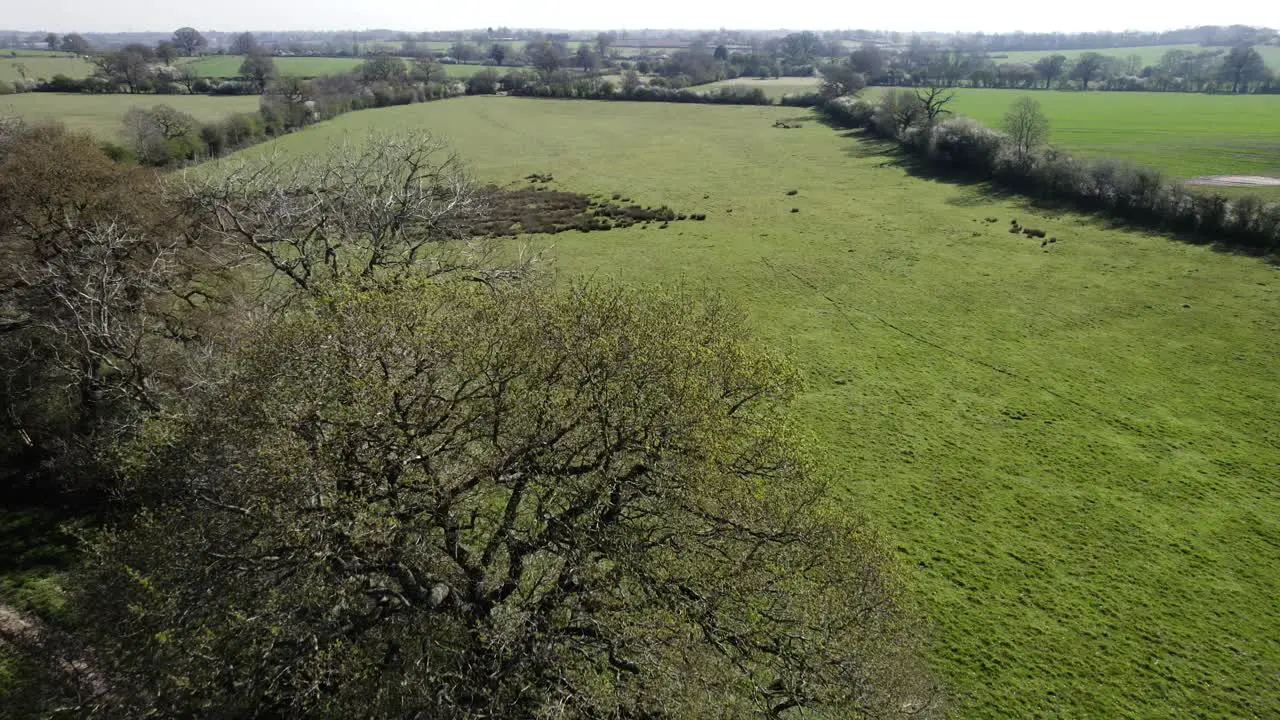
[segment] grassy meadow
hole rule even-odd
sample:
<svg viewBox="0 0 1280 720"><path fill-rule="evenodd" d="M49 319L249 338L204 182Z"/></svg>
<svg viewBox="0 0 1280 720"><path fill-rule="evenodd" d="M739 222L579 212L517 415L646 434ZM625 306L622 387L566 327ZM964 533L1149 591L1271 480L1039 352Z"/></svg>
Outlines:
<svg viewBox="0 0 1280 720"><path fill-rule="evenodd" d="M64 53L46 52L28 50L0 52L0 83L10 83L22 80L24 70L26 79L36 80L51 79L54 75L61 74L77 79L88 77L94 71L94 65L80 57Z"/></svg>
<svg viewBox="0 0 1280 720"><path fill-rule="evenodd" d="M1083 92L960 89L951 108L997 128L1013 100L1028 93L1040 103L1051 123L1050 142L1087 156L1121 158L1161 169L1172 177L1183 178L1205 175L1242 174L1280 175L1280 95L1227 96L1180 93Z"/></svg>
<svg viewBox="0 0 1280 720"><path fill-rule="evenodd" d="M159 104L165 104L192 115L201 121L216 120L236 113L257 111L260 99L256 96L239 96L221 97L198 95L104 95L82 94L29 93L18 95L0 96L0 115L15 115L34 123L60 121L73 130L88 132L103 140L119 140L124 116L132 107L152 107Z"/></svg>
<svg viewBox="0 0 1280 720"><path fill-rule="evenodd" d="M1280 95L1227 96L1183 93L1085 92L961 88L948 108L998 129L1008 108L1017 98L1027 94L1038 101L1051 123L1049 142L1086 157L1117 158L1160 169L1172 178L1187 178L1205 175L1242 174L1280 175ZM701 90L727 86L764 88L771 97L815 91L819 79L791 78L763 80L741 78L696 87ZM873 102L890 88L874 87L866 90L862 96Z"/></svg>
<svg viewBox="0 0 1280 720"><path fill-rule="evenodd" d="M479 97L354 113L275 141L282 153L312 153L375 129L420 128L448 138L482 181L518 184L529 173L553 173L556 189L626 194L639 203L708 214L708 221L539 238L560 271L646 283L686 282L725 294L743 306L762 341L790 355L809 381L798 409L843 508L870 517L896 548L934 628L934 662L950 688L959 718L1110 717L1161 718L1280 716L1280 605L1275 600L1280 562L1280 367L1280 276L1273 265L1152 234L1114 229L1093 218L1038 209L1019 199L912 176L885 154L885 146L827 128L798 109ZM1059 238L1050 246L1004 231L1012 218ZM773 129L776 119L802 120L800 130Z"/></svg>

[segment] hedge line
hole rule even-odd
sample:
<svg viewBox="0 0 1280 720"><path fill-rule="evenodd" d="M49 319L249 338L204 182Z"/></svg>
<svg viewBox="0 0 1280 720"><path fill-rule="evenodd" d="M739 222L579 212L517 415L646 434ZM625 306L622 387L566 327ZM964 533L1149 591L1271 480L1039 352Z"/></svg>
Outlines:
<svg viewBox="0 0 1280 720"><path fill-rule="evenodd" d="M1160 231L1189 233L1255 253L1270 254L1280 252L1280 203L1267 203L1254 196L1228 197L1219 193L1190 191L1178 183L1167 181L1160 171L1116 160L1082 160L1054 147L1040 147L1026 155L1018 155L1003 134L968 118L952 117L932 125L916 124L902 131L886 115L886 109L860 99L842 98L819 103L816 107L832 124L849 128L862 128L880 137L896 140L902 150L938 169L966 174L1030 197L1069 203L1080 210L1104 212L1126 221Z"/></svg>

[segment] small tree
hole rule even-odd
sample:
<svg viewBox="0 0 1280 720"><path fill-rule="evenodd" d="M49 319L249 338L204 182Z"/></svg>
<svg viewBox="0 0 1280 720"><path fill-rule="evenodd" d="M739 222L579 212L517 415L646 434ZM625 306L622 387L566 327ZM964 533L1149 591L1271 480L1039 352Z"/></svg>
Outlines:
<svg viewBox="0 0 1280 720"><path fill-rule="evenodd" d="M594 52L590 45L584 43L578 46L576 53L576 59L577 65L585 71L589 71L598 68L600 63L599 58Z"/></svg>
<svg viewBox="0 0 1280 720"><path fill-rule="evenodd" d="M1083 90L1088 90L1089 82L1098 77L1102 74L1108 62L1108 57L1095 52L1085 52L1077 59L1071 73L1071 77L1081 81Z"/></svg>
<svg viewBox="0 0 1280 720"><path fill-rule="evenodd" d="M237 55L249 55L254 53L258 50L258 45L255 36L250 32L246 31L235 35L229 47L230 54Z"/></svg>
<svg viewBox="0 0 1280 720"><path fill-rule="evenodd" d="M628 70L624 73L621 87L623 95L630 96L634 94L643 84L639 75L635 70Z"/></svg>
<svg viewBox="0 0 1280 720"><path fill-rule="evenodd" d="M1045 80L1045 88L1049 89L1054 81L1061 76L1065 67L1067 59L1064 55L1056 54L1041 58L1034 65L1034 70Z"/></svg>
<svg viewBox="0 0 1280 720"><path fill-rule="evenodd" d="M260 94L264 93L268 85L278 74L273 59L266 55L255 52L246 56L239 69L240 75L249 79L254 83Z"/></svg>
<svg viewBox="0 0 1280 720"><path fill-rule="evenodd" d="M158 105L150 109L134 107L126 113L124 120L127 135L133 143L135 154L140 162L159 166L174 161L194 158L200 151L199 142L196 132L199 126L194 117L166 105Z"/></svg>
<svg viewBox="0 0 1280 720"><path fill-rule="evenodd" d="M934 124L940 116L952 113L946 106L955 98L955 91L937 87L931 87L914 92L922 109L925 122L928 126Z"/></svg>
<svg viewBox="0 0 1280 720"><path fill-rule="evenodd" d="M156 57L162 62L167 65L172 64L175 59L179 56L179 51L175 43L168 41L161 41L156 45L155 52Z"/></svg>
<svg viewBox="0 0 1280 720"><path fill-rule="evenodd" d="M61 47L63 51L81 55L88 53L91 48L90 43L81 35L77 33L71 33L66 35L62 38Z"/></svg>
<svg viewBox="0 0 1280 720"><path fill-rule="evenodd" d="M857 94L865 88L866 82L863 75L855 71L850 63L831 63L820 67L821 79L820 94L827 99Z"/></svg>
<svg viewBox="0 0 1280 720"><path fill-rule="evenodd" d="M498 91L499 79L498 72L490 68L487 68L473 74L467 81L466 86L466 92L470 95L478 95L493 94Z"/></svg>
<svg viewBox="0 0 1280 720"><path fill-rule="evenodd" d="M1241 92L1241 87L1247 91L1249 83L1266 77L1267 69L1263 59L1256 49L1249 45L1239 45L1232 48L1223 60L1222 75L1225 80L1231 83L1231 93Z"/></svg>
<svg viewBox="0 0 1280 720"><path fill-rule="evenodd" d="M1018 161L1025 164L1030 158L1033 151L1046 140L1049 130L1049 122L1037 101L1028 96L1022 96L1014 102L1004 117L1003 128L1007 135L1013 151Z"/></svg>
<svg viewBox="0 0 1280 720"><path fill-rule="evenodd" d="M44 41L49 50L56 50L59 48L60 38L58 34L54 33L49 33L44 37Z"/></svg>
<svg viewBox="0 0 1280 720"><path fill-rule="evenodd" d="M507 54L507 47L503 44L495 43L490 47L489 56L498 66L502 66Z"/></svg>
<svg viewBox="0 0 1280 720"><path fill-rule="evenodd" d="M381 82L393 84L403 84L407 79L408 71L404 62L401 58L390 55L378 55L368 59L357 68L357 73L364 84L371 84Z"/></svg>
<svg viewBox="0 0 1280 720"><path fill-rule="evenodd" d="M910 90L890 90L881 96L873 115L873 124L879 134L890 137L901 137L907 130L921 122L925 115L925 109L918 95Z"/></svg>

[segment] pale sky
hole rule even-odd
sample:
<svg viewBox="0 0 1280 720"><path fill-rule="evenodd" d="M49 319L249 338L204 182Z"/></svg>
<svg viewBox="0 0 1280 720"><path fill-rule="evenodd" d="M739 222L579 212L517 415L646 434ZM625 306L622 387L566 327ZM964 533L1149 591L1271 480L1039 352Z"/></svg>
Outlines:
<svg viewBox="0 0 1280 720"><path fill-rule="evenodd" d="M858 28L906 31L1024 31L1165 30L1198 25L1248 24L1280 27L1280 0L1238 0L1221 4L1202 0L1083 0L1048 2L1033 0L918 0L914 2L868 2L817 0L801 3L766 0L637 0L552 0L545 2L526 0L217 0L206 2L175 2L171 0L0 0L0 29L103 32L116 31L169 31L185 25L202 30L342 30L384 28L414 32L492 27L576 29L715 28L746 29L829 29Z"/></svg>

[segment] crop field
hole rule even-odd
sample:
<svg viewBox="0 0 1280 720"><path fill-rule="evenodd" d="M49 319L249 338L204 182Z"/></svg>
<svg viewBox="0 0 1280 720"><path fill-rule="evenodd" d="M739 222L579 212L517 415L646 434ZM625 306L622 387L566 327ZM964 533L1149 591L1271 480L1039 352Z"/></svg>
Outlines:
<svg viewBox="0 0 1280 720"><path fill-rule="evenodd" d="M9 51L0 52L0 82L9 83L23 79L23 72L28 80L51 79L55 74L62 74L78 79L87 77L94 71L94 66L83 58L63 53L58 53L23 50L14 52L12 57Z"/></svg>
<svg viewBox="0 0 1280 720"><path fill-rule="evenodd" d="M551 101L483 97L353 113L274 143L284 153L315 153L374 129L423 128L448 138L481 180L522 185L531 172L554 175L553 189L626 194L638 203L709 215L707 221L529 238L547 248L559 273L615 277L631 283L688 283L724 294L743 306L762 341L792 356L809 383L797 409L844 508L872 519L896 548L933 628L933 656L961 718L1148 718L1275 717L1280 715L1280 611L1275 592L1280 566L1280 368L1280 275L1266 262L1146 233L1117 230L1088 217L1047 211L982 189L913 177L876 143L829 129L796 108ZM1058 238L1051 246L1004 231L1013 218ZM803 129L773 129L777 119L800 120Z"/></svg>
<svg viewBox="0 0 1280 720"><path fill-rule="evenodd" d="M60 121L73 130L86 131L103 140L118 140L124 115L133 107L150 107L160 104L165 104L192 115L202 121L216 120L236 113L257 111L260 99L256 96L215 97L199 95L104 95L82 94L29 93L18 95L0 96L0 115L15 115L32 122Z"/></svg>
<svg viewBox="0 0 1280 720"><path fill-rule="evenodd" d="M1170 44L1153 46L1104 48L1091 51L1118 58L1122 60L1130 56L1139 56L1144 65L1153 65L1159 62L1164 53L1170 50L1186 50L1194 52L1207 51L1215 51L1228 52L1230 47L1206 47L1196 44ZM1060 54L1073 60L1089 50L1068 50L1058 51L1046 50L1044 51L1017 51L993 53L992 57L998 62L1011 63L1015 62L1032 64L1041 58L1049 55ZM1262 55L1269 68L1280 69L1280 46L1268 45L1259 45L1254 48Z"/></svg>

